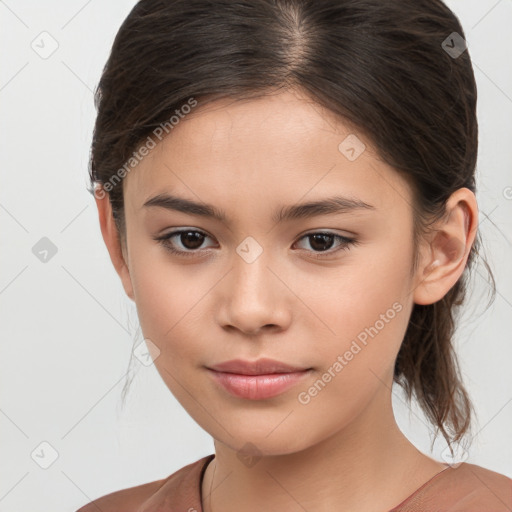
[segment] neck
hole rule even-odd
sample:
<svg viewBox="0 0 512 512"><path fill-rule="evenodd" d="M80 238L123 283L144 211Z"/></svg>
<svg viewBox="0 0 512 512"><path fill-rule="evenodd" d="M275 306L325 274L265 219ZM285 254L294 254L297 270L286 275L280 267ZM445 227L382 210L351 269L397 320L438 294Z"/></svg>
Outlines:
<svg viewBox="0 0 512 512"><path fill-rule="evenodd" d="M264 455L248 464L241 461L236 450L220 441L215 441L215 457L206 470L202 484L203 512L254 512L263 510L306 510L310 512L337 511L354 511L381 512L390 510L404 500L430 478L446 467L421 453L410 443L397 426L392 409L390 392L376 398L357 419L319 442L297 452L273 455Z"/></svg>

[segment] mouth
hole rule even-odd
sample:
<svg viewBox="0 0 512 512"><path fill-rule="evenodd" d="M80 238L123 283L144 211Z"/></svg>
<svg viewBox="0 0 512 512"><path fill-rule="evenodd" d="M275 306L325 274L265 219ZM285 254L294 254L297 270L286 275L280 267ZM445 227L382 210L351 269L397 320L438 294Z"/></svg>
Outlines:
<svg viewBox="0 0 512 512"><path fill-rule="evenodd" d="M218 364L207 368L210 375L224 390L237 397L253 400L259 400L273 397L283 393L305 379L312 372L312 368L294 366L267 358L254 361L233 360Z"/></svg>
<svg viewBox="0 0 512 512"><path fill-rule="evenodd" d="M228 373L233 373L243 375L261 375L290 373L299 372L312 369L310 368L290 365L283 362L267 358L262 358L255 361L251 361L239 359L231 360L208 367L210 369L216 371Z"/></svg>

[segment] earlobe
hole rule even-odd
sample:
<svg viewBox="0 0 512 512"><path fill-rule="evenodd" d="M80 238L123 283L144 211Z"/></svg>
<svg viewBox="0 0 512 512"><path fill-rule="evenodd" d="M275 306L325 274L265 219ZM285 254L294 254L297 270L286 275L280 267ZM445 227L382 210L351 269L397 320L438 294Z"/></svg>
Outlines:
<svg viewBox="0 0 512 512"><path fill-rule="evenodd" d="M96 191L94 195L98 211L100 227L104 241L115 269L121 279L124 290L130 299L134 300L134 294L125 251L122 246L117 227L114 220L109 194L102 189Z"/></svg>
<svg viewBox="0 0 512 512"><path fill-rule="evenodd" d="M415 304L428 305L440 301L456 283L463 273L472 246L476 236L478 209L474 194L468 188L461 188L452 194L446 204L446 216L437 225L432 233L424 251L423 262L418 269L413 295Z"/></svg>

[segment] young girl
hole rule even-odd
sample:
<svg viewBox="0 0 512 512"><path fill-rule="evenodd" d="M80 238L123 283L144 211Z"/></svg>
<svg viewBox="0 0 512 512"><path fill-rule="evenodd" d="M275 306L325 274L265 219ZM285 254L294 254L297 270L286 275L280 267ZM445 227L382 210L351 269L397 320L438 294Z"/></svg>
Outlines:
<svg viewBox="0 0 512 512"><path fill-rule="evenodd" d="M103 237L127 295L135 302L145 342L164 382L195 421L215 439L215 453L187 465L164 479L105 495L79 511L161 512L362 511L508 511L512 509L512 479L469 462L437 461L420 452L399 430L393 414L390 390L395 382L418 402L449 445L460 444L470 430L472 406L460 378L452 346L455 315L464 298L467 278L479 246L474 176L477 154L476 83L459 19L439 0L140 0L120 28L97 90L97 115L91 155L91 174Z"/></svg>

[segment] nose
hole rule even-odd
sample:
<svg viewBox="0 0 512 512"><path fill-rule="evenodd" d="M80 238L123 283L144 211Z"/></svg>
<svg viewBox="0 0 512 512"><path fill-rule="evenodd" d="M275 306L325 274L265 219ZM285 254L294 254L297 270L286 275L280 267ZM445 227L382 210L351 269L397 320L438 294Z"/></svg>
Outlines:
<svg viewBox="0 0 512 512"><path fill-rule="evenodd" d="M275 332L286 329L291 319L291 299L293 295L284 283L285 279L269 265L275 266L267 259L265 252L255 260L249 263L237 255L233 259L233 265L230 271L223 281L220 291L218 317L219 324L226 329L236 329L248 335L255 335L267 330Z"/></svg>

